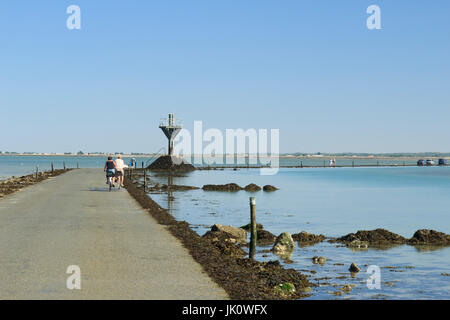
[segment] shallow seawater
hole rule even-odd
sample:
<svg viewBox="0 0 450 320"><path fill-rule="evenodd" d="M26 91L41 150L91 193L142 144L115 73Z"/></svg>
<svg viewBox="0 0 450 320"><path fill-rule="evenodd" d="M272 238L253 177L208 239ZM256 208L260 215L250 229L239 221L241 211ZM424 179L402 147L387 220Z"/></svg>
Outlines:
<svg viewBox="0 0 450 320"><path fill-rule="evenodd" d="M270 193L261 191L254 193L242 191L232 193L197 190L150 194L152 198L170 211L175 218L189 222L194 230L202 235L215 223L240 227L249 222L249 196L256 197L257 220L267 230L277 235L283 232L297 233L303 231L334 237L361 230L384 228L408 238L418 229L433 229L450 234L450 167L400 167L396 168L335 168L281 169L275 176L261 176L257 169L197 171L179 176L175 176L170 179L162 174L152 174L152 182L169 183L201 187L205 184L222 184L234 182L244 187L251 182L262 186L268 184L276 186L280 190ZM259 247L257 257L260 261L277 259L290 268L295 268L310 276L310 280L320 286L313 288L311 299L450 299L450 277L441 274L450 273L450 247L417 247L405 245L380 249L354 250L334 244L324 242L313 246L297 247L288 261L267 251L271 247ZM366 284L369 276L366 271L371 264L381 268L381 289L369 289ZM354 290L339 297L332 294L345 284L355 284ZM312 264L312 256L324 256L328 261L322 266ZM362 271L353 277L347 269L353 261Z"/></svg>
<svg viewBox="0 0 450 320"><path fill-rule="evenodd" d="M89 156L67 155L10 155L0 154L0 180L8 178L12 176L19 176L34 173L37 166L39 170L50 170L52 162L55 169L59 169L63 168L65 163L67 168L75 168L78 166L81 168L103 168L107 156ZM369 165L373 166L378 165L412 165L416 163L415 159L388 158L390 159L365 158L359 159L349 158L338 159L337 164L349 166L353 165ZM324 157L283 157L279 159L279 166L327 166L330 158ZM207 157L201 157L195 156L188 160L196 166L207 166L211 163L212 159ZM157 156L136 156L137 164L139 168L143 164L148 165L154 161ZM241 164L236 157L234 164L226 164L225 158L222 165L233 167L236 165L246 165L250 160L246 158L240 158ZM263 160L251 165L262 165L268 163L268 159L261 159ZM124 157L124 161L128 163L132 157Z"/></svg>

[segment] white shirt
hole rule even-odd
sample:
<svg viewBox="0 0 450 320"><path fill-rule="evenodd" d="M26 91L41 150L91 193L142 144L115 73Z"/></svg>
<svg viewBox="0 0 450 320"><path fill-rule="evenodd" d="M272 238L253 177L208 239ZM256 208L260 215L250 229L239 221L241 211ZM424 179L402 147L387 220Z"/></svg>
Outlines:
<svg viewBox="0 0 450 320"><path fill-rule="evenodd" d="M116 158L115 163L117 170L122 172L123 174L124 172L124 168L128 168L128 166L123 163L125 162L121 159L117 159Z"/></svg>

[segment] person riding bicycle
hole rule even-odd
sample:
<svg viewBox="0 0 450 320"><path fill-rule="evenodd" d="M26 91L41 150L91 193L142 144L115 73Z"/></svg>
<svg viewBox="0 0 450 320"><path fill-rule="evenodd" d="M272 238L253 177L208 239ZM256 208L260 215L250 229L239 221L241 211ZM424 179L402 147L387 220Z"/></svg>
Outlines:
<svg viewBox="0 0 450 320"><path fill-rule="evenodd" d="M107 178L106 184L110 183L108 178L112 178L115 177L116 167L116 165L111 156L109 156L107 161L106 162L104 168L105 173L106 171L106 180ZM112 179L112 184L114 187L114 179Z"/></svg>

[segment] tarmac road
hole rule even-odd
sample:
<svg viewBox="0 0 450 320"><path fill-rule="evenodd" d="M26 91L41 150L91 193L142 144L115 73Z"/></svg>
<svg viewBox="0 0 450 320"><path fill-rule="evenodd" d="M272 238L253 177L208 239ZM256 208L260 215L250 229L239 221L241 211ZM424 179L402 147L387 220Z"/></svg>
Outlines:
<svg viewBox="0 0 450 320"><path fill-rule="evenodd" d="M99 169L77 169L34 185L0 199L0 299L202 299L228 299L225 291L212 281L176 238L160 225L124 190L108 192L103 171ZM80 267L81 289L68 289L66 283L71 274L66 273L68 267L73 265Z"/></svg>

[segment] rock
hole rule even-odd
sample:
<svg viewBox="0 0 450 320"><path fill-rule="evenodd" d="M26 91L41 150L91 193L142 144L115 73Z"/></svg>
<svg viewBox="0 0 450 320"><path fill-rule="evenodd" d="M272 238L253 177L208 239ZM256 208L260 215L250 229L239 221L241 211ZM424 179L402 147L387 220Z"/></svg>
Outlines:
<svg viewBox="0 0 450 320"><path fill-rule="evenodd" d="M316 235L308 233L309 232L302 231L302 232L295 234L292 235L292 238L296 241L301 245L305 245L318 243L323 241L325 238L325 236L323 235Z"/></svg>
<svg viewBox="0 0 450 320"><path fill-rule="evenodd" d="M295 286L291 283L284 283L274 287L274 292L278 295L285 298L295 293L296 291Z"/></svg>
<svg viewBox="0 0 450 320"><path fill-rule="evenodd" d="M448 235L444 233L433 230L422 229L415 232L412 238L408 240L408 244L415 245L425 244L444 245L450 245L450 235Z"/></svg>
<svg viewBox="0 0 450 320"><path fill-rule="evenodd" d="M250 223L243 226L242 226L239 228L246 230L244 231L250 232L251 228L251 224ZM264 228L262 224L256 224L257 230L263 230Z"/></svg>
<svg viewBox="0 0 450 320"><path fill-rule="evenodd" d="M284 232L278 236L272 249L275 253L279 253L282 254L291 252L295 248L295 244L290 233Z"/></svg>
<svg viewBox="0 0 450 320"><path fill-rule="evenodd" d="M351 233L337 239L333 242L338 242L347 244L351 243L356 240L363 242L367 242L369 246L370 245L386 245L401 244L406 243L406 239L400 235L396 234L384 229L377 229L369 231L361 230L356 233Z"/></svg>
<svg viewBox="0 0 450 320"><path fill-rule="evenodd" d="M264 245L262 246L273 244L277 237L268 231L264 230L264 229L263 225L259 224L256 225L257 231L257 245ZM251 230L251 224L248 224L240 227L244 230L249 233Z"/></svg>
<svg viewBox="0 0 450 320"><path fill-rule="evenodd" d="M313 264L317 264L324 265L326 262L327 261L325 257L322 256L318 257L320 256L316 256L312 258Z"/></svg>
<svg viewBox="0 0 450 320"><path fill-rule="evenodd" d="M257 230L257 245L268 245L273 244L276 240L276 236L268 231L264 230Z"/></svg>
<svg viewBox="0 0 450 320"><path fill-rule="evenodd" d="M341 290L347 293L350 293L355 286L354 284L350 284L346 285L343 285L340 290Z"/></svg>
<svg viewBox="0 0 450 320"><path fill-rule="evenodd" d="M261 190L261 186L260 188L258 185L252 183L252 184L247 185L244 189L245 191L250 192L256 192Z"/></svg>
<svg viewBox="0 0 450 320"><path fill-rule="evenodd" d="M233 192L242 190L242 187L234 183L229 183L231 184L219 185L204 185L202 189L205 191L222 191Z"/></svg>
<svg viewBox="0 0 450 320"><path fill-rule="evenodd" d="M354 263L352 263L349 268L349 271L353 273L357 273L360 272L360 268Z"/></svg>
<svg viewBox="0 0 450 320"><path fill-rule="evenodd" d="M241 243L246 243L247 234L245 230L231 226L226 226L218 224L216 224L212 226L211 231L216 232L218 231L227 233L233 238L237 241Z"/></svg>
<svg viewBox="0 0 450 320"><path fill-rule="evenodd" d="M237 240L231 234L221 231L207 231L202 237L211 241L212 242L216 242L220 241L221 242L232 243L236 243Z"/></svg>
<svg viewBox="0 0 450 320"><path fill-rule="evenodd" d="M158 183L152 187L149 188L150 191L185 191L198 189L200 188L192 186L176 185L168 185L164 184L162 185Z"/></svg>
<svg viewBox="0 0 450 320"><path fill-rule="evenodd" d="M171 156L165 155L167 156L162 156L157 159L151 164L146 168L153 171L161 171L182 172L187 172L194 171L195 167L189 163L183 158L178 156Z"/></svg>
<svg viewBox="0 0 450 320"><path fill-rule="evenodd" d="M182 185L170 185L166 188L171 191L184 191L200 189L198 187Z"/></svg>
<svg viewBox="0 0 450 320"><path fill-rule="evenodd" d="M368 242L364 241L356 240L354 240L349 243L347 243L347 247L354 248L368 248Z"/></svg>
<svg viewBox="0 0 450 320"><path fill-rule="evenodd" d="M270 192L278 190L279 189L275 187L270 185L265 185L263 188L264 191L269 192Z"/></svg>
<svg viewBox="0 0 450 320"><path fill-rule="evenodd" d="M218 249L220 253L228 255L234 257L243 257L247 255L247 253L235 244L237 240L229 234L225 232L219 231L209 231L203 235L204 239L211 241L214 246Z"/></svg>

